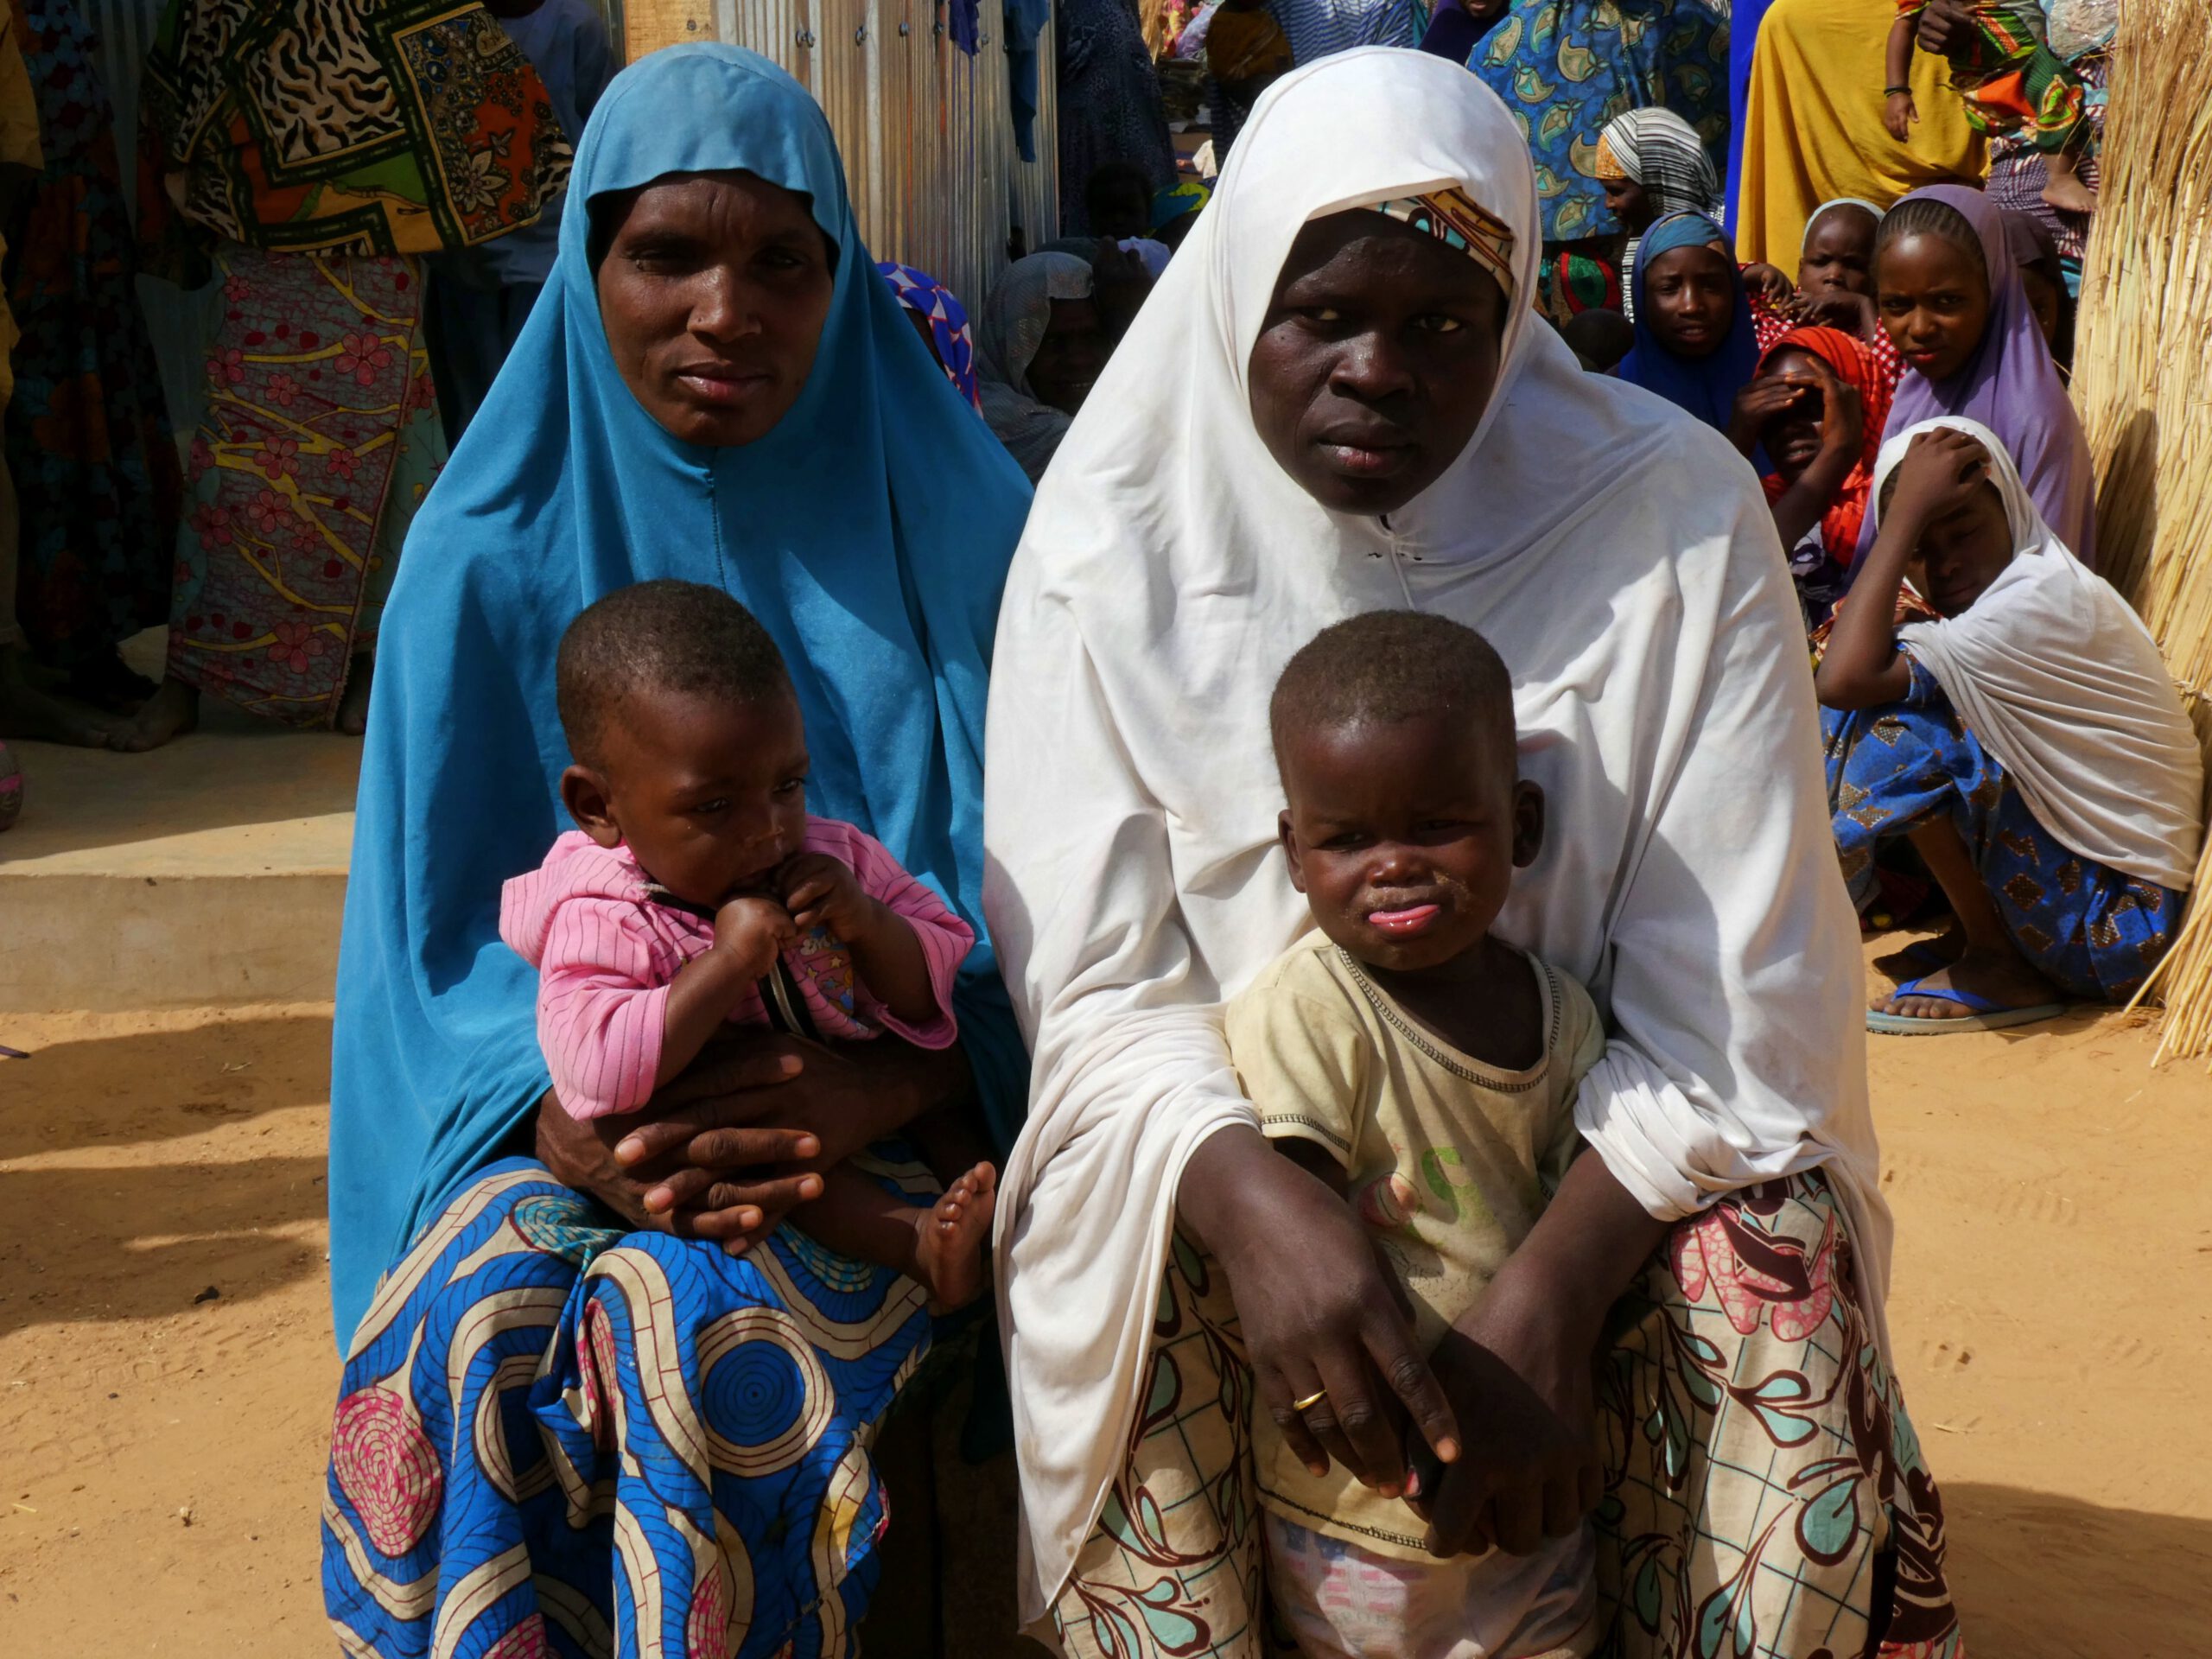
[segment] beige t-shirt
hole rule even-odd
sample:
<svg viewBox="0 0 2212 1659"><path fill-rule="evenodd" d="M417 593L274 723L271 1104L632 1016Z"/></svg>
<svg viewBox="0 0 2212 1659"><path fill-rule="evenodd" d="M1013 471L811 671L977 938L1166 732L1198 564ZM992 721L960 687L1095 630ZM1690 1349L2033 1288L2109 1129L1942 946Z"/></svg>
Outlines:
<svg viewBox="0 0 2212 1659"><path fill-rule="evenodd" d="M1344 1166L1350 1199L1414 1302L1416 1339L1426 1353L1474 1302L1533 1225L1579 1147L1573 1110L1579 1080L1603 1054L1605 1039L1599 1012L1580 983L1532 957L1547 1034L1543 1058L1520 1072L1489 1067L1429 1035L1340 948L1319 937L1294 946L1227 1007L1226 1040L1241 1084L1270 1138L1304 1138L1323 1147ZM1262 1502L1287 1519L1391 1557L1427 1561L1422 1524L1402 1501L1376 1496L1338 1465L1317 1480L1289 1451L1264 1409L1254 1411L1253 1431Z"/></svg>

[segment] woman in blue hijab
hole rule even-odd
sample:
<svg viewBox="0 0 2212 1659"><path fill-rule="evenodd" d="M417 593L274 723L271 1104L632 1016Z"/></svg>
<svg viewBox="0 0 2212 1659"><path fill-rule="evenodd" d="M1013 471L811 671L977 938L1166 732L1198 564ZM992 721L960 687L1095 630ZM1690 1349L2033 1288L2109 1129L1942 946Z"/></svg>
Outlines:
<svg viewBox="0 0 2212 1659"><path fill-rule="evenodd" d="M1619 377L1658 394L1718 429L1728 431L1737 395L1754 377L1759 353L1747 289L1719 225L1703 214L1681 212L1655 221L1640 242L1635 276L1635 345L1618 366Z"/></svg>
<svg viewBox="0 0 2212 1659"><path fill-rule="evenodd" d="M1002 1150L1022 1113L1027 1065L981 925L981 755L988 663L1001 584L1029 500L1024 479L931 359L861 245L827 120L796 82L752 53L696 45L653 54L613 81L579 146L556 270L486 404L415 523L385 627L365 761L338 988L330 1189L335 1325L346 1351L323 1517L326 1602L348 1652L554 1652L839 1655L876 1579L884 1499L868 1452L875 1424L931 1343L919 1288L780 1230L742 1257L712 1242L773 1224L810 1171L860 1154L925 1108L974 1096ZM940 1058L888 1040L837 1051L746 1033L604 1137L552 1102L534 1030L535 974L497 938L502 881L536 865L563 828L553 660L567 622L608 590L656 576L720 584L761 619L788 662L808 726L810 810L859 823L978 930L957 1001L963 1044Z"/></svg>

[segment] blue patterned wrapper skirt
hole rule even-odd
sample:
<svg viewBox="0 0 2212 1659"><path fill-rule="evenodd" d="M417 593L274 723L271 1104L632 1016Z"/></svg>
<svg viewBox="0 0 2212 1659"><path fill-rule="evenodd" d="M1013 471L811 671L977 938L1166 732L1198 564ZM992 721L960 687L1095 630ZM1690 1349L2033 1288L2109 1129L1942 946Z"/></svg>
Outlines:
<svg viewBox="0 0 2212 1659"><path fill-rule="evenodd" d="M2183 895L2073 853L2039 823L1999 762L1969 732L1935 677L1916 661L1910 691L1897 703L1860 711L1822 710L1826 766L1834 831L1846 877L1859 882L1879 847L1942 813L1957 830L2015 943L2039 971L2075 998L2108 1002L2126 1001L2163 957L2182 918Z"/></svg>

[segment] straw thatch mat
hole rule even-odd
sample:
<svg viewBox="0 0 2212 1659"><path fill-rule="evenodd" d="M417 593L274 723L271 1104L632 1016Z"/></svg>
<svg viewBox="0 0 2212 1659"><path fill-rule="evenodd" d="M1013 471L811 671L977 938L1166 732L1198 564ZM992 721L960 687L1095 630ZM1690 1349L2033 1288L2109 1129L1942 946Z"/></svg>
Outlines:
<svg viewBox="0 0 2212 1659"><path fill-rule="evenodd" d="M2128 0L2112 49L2110 111L2101 163L2100 207L2086 260L2075 392L2100 472L2098 543L2101 571L2132 601L2159 642L2212 758L2212 99L2205 89L2212 60L2202 0ZM2160 1054L2212 1052L2212 905L2198 904L2150 991L2168 1004ZM2198 870L2197 892L2212 878L2212 856Z"/></svg>

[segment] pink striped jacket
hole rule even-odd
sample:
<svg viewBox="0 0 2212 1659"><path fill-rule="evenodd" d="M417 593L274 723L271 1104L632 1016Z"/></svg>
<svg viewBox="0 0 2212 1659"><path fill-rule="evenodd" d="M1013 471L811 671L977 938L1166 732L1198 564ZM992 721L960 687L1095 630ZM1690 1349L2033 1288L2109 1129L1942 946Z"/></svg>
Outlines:
<svg viewBox="0 0 2212 1659"><path fill-rule="evenodd" d="M501 938L540 972L538 1035L557 1096L570 1114L584 1119L639 1110L649 1101L658 1070L668 988L683 965L710 949L713 921L652 899L652 885L626 847L602 849L579 830L560 836L542 867L505 885L500 920ZM850 824L809 816L804 849L831 855L855 870L866 891L912 924L924 948L940 1013L919 1027L899 1020L858 982L849 950L818 928L784 951L784 960L822 1036L846 1039L874 1038L886 1030L925 1049L949 1046L957 1035L950 1001L954 976L975 942L972 931L876 841ZM749 988L728 1017L735 1023L769 1022L758 988Z"/></svg>

